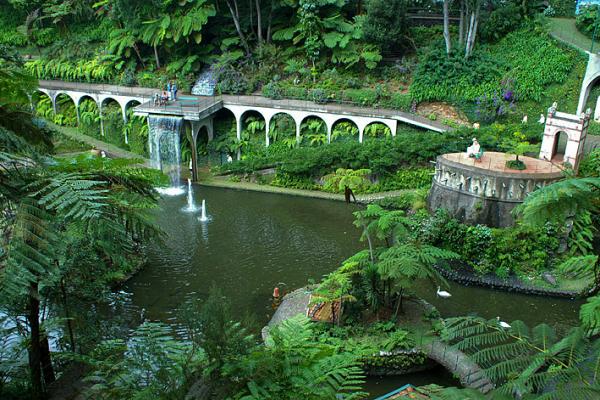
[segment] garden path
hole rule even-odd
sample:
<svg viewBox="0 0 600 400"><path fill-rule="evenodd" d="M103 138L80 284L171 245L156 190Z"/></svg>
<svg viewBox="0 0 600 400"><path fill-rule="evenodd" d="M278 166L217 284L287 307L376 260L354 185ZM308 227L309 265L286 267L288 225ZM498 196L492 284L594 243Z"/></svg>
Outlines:
<svg viewBox="0 0 600 400"><path fill-rule="evenodd" d="M232 181L227 177L214 177L207 173L200 174L199 184L206 186L246 190L262 192L283 194L297 196L339 201L345 201L344 194L331 193L314 190L292 189L254 183L248 182L236 182ZM410 190L398 190L393 191L356 195L357 203L363 204L367 204L380 199L391 197L396 197Z"/></svg>
<svg viewBox="0 0 600 400"><path fill-rule="evenodd" d="M574 18L550 18L550 34L556 39L572 46L584 52L590 51L592 43L591 39L580 32L576 27ZM600 51L600 46L596 48Z"/></svg>
<svg viewBox="0 0 600 400"><path fill-rule="evenodd" d="M450 371L456 376L458 376L463 386L469 388L478 390L485 394L494 388L494 384L487 377L483 369L476 364L465 354L459 350L439 340L435 340L430 343L422 346L423 351L427 354L429 358L434 360Z"/></svg>
<svg viewBox="0 0 600 400"><path fill-rule="evenodd" d="M74 140L83 142L99 150L103 150L110 156L117 158L139 159L144 160L143 166L151 167L150 160L143 158L141 155L127 151L116 146L102 141L89 136L78 133L76 128L63 127L47 121L47 124L64 135Z"/></svg>

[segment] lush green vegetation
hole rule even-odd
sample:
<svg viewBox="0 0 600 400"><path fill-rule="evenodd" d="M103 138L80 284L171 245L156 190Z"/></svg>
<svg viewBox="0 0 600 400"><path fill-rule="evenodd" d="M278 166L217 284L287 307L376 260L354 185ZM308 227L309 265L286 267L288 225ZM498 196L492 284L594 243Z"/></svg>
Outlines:
<svg viewBox="0 0 600 400"><path fill-rule="evenodd" d="M234 156L237 149L241 148L243 156L241 160L215 167L215 172L222 174L234 174L238 180L242 178L262 182L263 177L256 172L275 167L276 175L271 185L300 189L317 189L334 192L343 192L344 185L332 185L331 182L339 182L338 169L357 171L362 171L364 179L352 182L349 186L358 193L363 193L420 188L430 186L432 170L430 162L443 153L464 151L473 136L476 136L484 149L490 151L502 151L515 142L515 133L519 139L538 144L541 138L538 124L530 124L495 124L475 130L466 128L443 134L407 129L398 132L395 137L382 138L358 143L355 137L349 136L353 140L339 140L327 145L315 144L297 145L295 136L289 136L294 145L290 148L285 140L277 141L266 149L264 145L252 146L250 133L245 130L247 139L240 144L234 141L231 132L218 138L211 146L218 148L227 140L232 144L228 153ZM530 146L525 150L530 153L534 146ZM339 124L338 129L344 128Z"/></svg>

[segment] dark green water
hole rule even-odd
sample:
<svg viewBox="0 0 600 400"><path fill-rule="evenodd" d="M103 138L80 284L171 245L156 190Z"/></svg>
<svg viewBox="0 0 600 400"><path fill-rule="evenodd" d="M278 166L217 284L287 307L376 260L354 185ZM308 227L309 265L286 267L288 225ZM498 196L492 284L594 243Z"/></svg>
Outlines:
<svg viewBox="0 0 600 400"><path fill-rule="evenodd" d="M192 214L181 211L186 205L186 196L168 197L163 200L158 222L168 235L165 245L150 249L149 265L128 283L124 290L131 293L131 306L136 310L144 309L146 317L153 320L174 321L177 309L186 299L196 297L205 298L212 283L221 287L232 302L235 311L241 315L246 312L252 313L261 324L266 323L271 314L270 297L275 285L293 289L306 284L311 279L318 280L365 245L359 241L360 233L353 225L352 213L358 207L338 202L297 197L195 186L196 205L205 198L210 222L198 222L199 213ZM438 307L443 316L476 314L489 318L499 316L506 321L520 319L531 325L545 322L563 329L577 323L580 301L521 295L450 283L449 291L454 295L449 299L436 298L434 288L427 284L421 284L415 289L415 293ZM369 387L373 394L380 394L406 383L406 378L385 378L380 381L370 380ZM448 382L449 377L439 372L411 376L413 383Z"/></svg>

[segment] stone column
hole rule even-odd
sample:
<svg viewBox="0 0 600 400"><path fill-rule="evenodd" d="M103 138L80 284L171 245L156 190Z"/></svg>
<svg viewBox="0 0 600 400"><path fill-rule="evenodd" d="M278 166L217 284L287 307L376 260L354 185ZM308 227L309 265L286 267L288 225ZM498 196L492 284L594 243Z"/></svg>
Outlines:
<svg viewBox="0 0 600 400"><path fill-rule="evenodd" d="M100 120L101 136L103 137L105 136L104 129L103 117L102 110L102 103L99 103L98 105Z"/></svg>
<svg viewBox="0 0 600 400"><path fill-rule="evenodd" d="M270 143L269 130L270 132L270 119L272 118L268 117L270 118L265 118L265 128L266 130L265 135L265 139L266 147L269 147Z"/></svg>
<svg viewBox="0 0 600 400"><path fill-rule="evenodd" d="M197 137L202 125L200 121L191 121L191 132L187 135L190 142L191 148L192 172L192 182L198 182L197 149Z"/></svg>
<svg viewBox="0 0 600 400"><path fill-rule="evenodd" d="M296 141L299 145L300 142L301 134L301 124L300 122L296 122Z"/></svg>
<svg viewBox="0 0 600 400"><path fill-rule="evenodd" d="M241 141L242 125L242 114L238 115L236 115L236 127L237 139L239 143ZM240 160L241 158L241 149L238 149L237 154L237 160Z"/></svg>

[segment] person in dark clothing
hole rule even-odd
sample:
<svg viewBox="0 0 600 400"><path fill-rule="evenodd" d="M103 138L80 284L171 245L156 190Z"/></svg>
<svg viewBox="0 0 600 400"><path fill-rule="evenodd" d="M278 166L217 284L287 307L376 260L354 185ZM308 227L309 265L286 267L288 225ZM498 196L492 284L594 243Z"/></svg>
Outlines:
<svg viewBox="0 0 600 400"><path fill-rule="evenodd" d="M356 198L352 190L346 184L344 194L346 203L350 203L350 197L352 197L354 202L356 203Z"/></svg>

